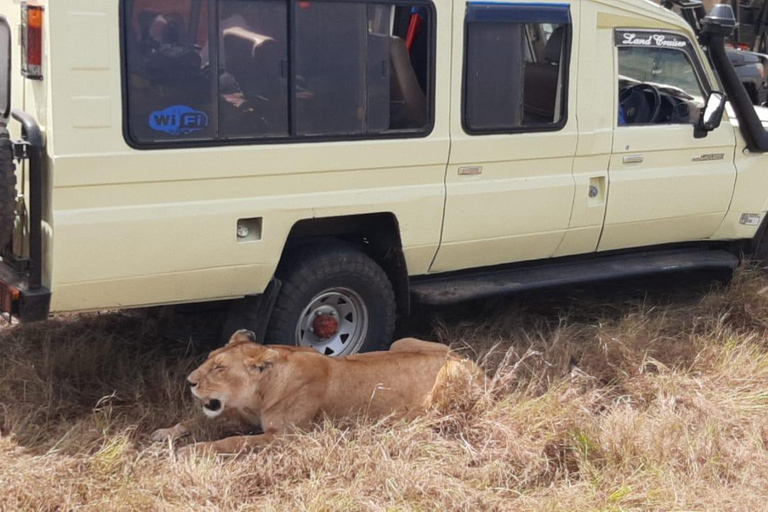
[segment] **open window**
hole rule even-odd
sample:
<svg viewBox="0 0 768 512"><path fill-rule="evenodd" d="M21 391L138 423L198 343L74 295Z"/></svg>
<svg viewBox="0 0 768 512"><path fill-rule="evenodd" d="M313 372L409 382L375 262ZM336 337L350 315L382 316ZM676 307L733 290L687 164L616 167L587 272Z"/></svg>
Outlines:
<svg viewBox="0 0 768 512"><path fill-rule="evenodd" d="M551 5L469 4L466 22L463 122L468 133L496 133L558 129L563 126L566 118L567 74L570 45L570 12L568 6Z"/></svg>
<svg viewBox="0 0 768 512"><path fill-rule="evenodd" d="M430 131L434 41L432 4L390 4L383 2L249 0L124 0L127 133L130 142L138 145L275 140L322 140L384 136L422 136Z"/></svg>

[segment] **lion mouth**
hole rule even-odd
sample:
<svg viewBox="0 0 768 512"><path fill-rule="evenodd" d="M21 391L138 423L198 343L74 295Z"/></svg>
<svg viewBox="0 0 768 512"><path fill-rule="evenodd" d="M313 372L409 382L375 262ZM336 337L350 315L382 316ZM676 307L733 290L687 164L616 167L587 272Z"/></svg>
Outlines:
<svg viewBox="0 0 768 512"><path fill-rule="evenodd" d="M203 407L207 410L213 412L218 412L221 408L222 404L220 400L216 399L211 399L205 403Z"/></svg>

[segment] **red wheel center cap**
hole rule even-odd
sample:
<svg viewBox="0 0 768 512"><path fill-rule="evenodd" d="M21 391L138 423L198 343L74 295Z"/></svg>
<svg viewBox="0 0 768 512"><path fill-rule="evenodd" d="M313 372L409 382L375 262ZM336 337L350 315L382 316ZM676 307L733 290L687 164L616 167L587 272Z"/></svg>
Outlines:
<svg viewBox="0 0 768 512"><path fill-rule="evenodd" d="M339 324L338 320L334 316L327 314L323 314L316 317L313 322L314 334L323 339L329 338L338 332Z"/></svg>

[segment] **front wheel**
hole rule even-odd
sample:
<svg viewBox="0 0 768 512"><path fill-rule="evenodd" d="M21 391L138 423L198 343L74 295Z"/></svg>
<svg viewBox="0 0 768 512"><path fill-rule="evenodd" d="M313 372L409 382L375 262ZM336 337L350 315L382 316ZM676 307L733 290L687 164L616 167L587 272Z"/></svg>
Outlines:
<svg viewBox="0 0 768 512"><path fill-rule="evenodd" d="M395 299L391 283L382 268L368 256L352 247L340 244L328 246L312 245L299 248L290 255L278 271L277 276L283 283L275 304L266 333L266 342L311 347L323 354L336 357L377 350L386 350L390 344L395 324Z"/></svg>

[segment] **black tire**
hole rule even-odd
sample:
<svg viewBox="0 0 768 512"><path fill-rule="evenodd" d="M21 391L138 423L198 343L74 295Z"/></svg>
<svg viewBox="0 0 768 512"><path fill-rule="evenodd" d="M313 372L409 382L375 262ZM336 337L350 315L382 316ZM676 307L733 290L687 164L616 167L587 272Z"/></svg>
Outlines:
<svg viewBox="0 0 768 512"><path fill-rule="evenodd" d="M386 274L376 262L355 248L340 243L301 246L291 252L281 264L276 274L282 283L266 332L266 343L312 346L321 353L332 356L388 349L395 327L396 312L393 288ZM302 327L312 320L314 314L320 315L317 309L313 311L311 307L336 290L341 290L354 298L354 303L361 302L367 314L365 325L360 322L359 335L353 334L344 341L336 338L333 344L324 341L318 337L314 343ZM345 318L361 319L362 311L354 316L350 313ZM345 324L339 323L339 333ZM299 343L300 335L304 341Z"/></svg>
<svg viewBox="0 0 768 512"><path fill-rule="evenodd" d="M16 217L16 202L17 198L16 177L12 143L9 134L5 125L0 124L0 252L1 254L12 238Z"/></svg>

